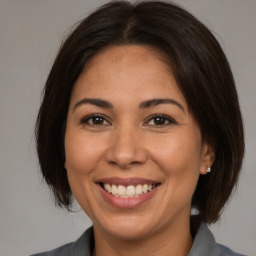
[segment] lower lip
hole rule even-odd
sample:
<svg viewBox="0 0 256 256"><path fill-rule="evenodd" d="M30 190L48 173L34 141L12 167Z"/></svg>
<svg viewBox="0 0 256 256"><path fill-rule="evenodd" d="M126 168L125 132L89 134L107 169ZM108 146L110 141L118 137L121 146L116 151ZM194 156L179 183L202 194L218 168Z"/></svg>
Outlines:
<svg viewBox="0 0 256 256"><path fill-rule="evenodd" d="M140 196L133 198L124 198L116 197L106 191L98 184L101 193L104 199L113 206L119 208L129 209L130 208L135 208L145 203L152 198L158 188L158 186L149 192Z"/></svg>

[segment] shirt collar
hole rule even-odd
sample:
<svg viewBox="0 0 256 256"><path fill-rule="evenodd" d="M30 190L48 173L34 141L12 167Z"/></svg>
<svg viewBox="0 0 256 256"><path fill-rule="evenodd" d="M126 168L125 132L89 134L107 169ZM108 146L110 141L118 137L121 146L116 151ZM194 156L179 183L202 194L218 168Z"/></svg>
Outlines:
<svg viewBox="0 0 256 256"><path fill-rule="evenodd" d="M216 242L213 235L209 229L206 223L202 222L200 225L199 229L194 239L192 247L188 255L189 256L194 256L203 255L212 256L216 254Z"/></svg>

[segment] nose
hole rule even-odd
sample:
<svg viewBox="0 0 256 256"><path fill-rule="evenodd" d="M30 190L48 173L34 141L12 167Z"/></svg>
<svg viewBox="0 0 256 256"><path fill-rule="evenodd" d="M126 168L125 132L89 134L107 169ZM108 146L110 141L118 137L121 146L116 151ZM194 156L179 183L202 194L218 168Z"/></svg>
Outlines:
<svg viewBox="0 0 256 256"><path fill-rule="evenodd" d="M113 133L113 136L111 136L111 140L109 148L105 151L105 158L108 163L112 165L115 165L122 169L129 169L135 165L140 165L146 162L147 158L147 154L143 144L143 141L141 137L137 131L136 133L136 128L130 128L126 127L126 128L120 130Z"/></svg>

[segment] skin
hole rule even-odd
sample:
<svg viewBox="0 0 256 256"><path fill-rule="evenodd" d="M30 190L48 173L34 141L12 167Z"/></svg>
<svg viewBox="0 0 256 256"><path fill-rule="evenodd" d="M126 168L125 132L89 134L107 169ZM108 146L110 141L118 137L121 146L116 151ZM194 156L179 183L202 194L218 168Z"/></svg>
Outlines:
<svg viewBox="0 0 256 256"><path fill-rule="evenodd" d="M187 255L192 245L189 220L191 207L191 199L200 174L205 175L207 167L211 166L214 160L214 152L211 146L202 141L200 130L188 108L186 102L164 57L149 47L143 46L131 45L127 46L115 46L105 49L92 58L86 65L75 84L71 97L67 120L65 139L66 167L71 188L76 199L93 223L95 238L95 248L94 255L127 255L133 253L133 255ZM110 177L129 178L144 178L162 183L155 191L153 196L143 204L131 209L124 209L113 206L104 199L96 182L101 179ZM179 104L165 103L141 108L140 104L150 99L173 99ZM89 103L77 103L85 98L96 98L112 103L112 108L108 108ZM96 114L103 116L98 119L87 117ZM166 116L158 118L151 116L158 114Z"/></svg>

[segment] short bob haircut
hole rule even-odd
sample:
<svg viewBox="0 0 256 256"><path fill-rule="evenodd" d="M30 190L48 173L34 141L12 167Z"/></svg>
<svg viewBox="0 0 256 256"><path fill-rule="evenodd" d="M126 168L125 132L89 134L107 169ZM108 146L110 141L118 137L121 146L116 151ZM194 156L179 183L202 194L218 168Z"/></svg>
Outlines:
<svg viewBox="0 0 256 256"><path fill-rule="evenodd" d="M134 4L127 1L114 1L104 5L80 22L62 44L51 70L44 89L42 102L39 112L36 125L36 137L37 149L41 171L46 182L52 190L57 204L70 210L73 198L64 166L65 158L64 139L67 114L70 98L74 84L88 61L104 48L111 46L134 45L150 46L164 54L167 58L179 87L185 98L190 111L200 127L202 138L213 145L215 149L215 161L212 167L212 172L207 175L201 175L192 199L192 207L201 220L210 224L217 221L237 182L242 163L244 152L244 136L242 119L236 90L232 73L228 62L219 44L211 32L199 21L184 9L170 2L152 1L139 2Z"/></svg>

